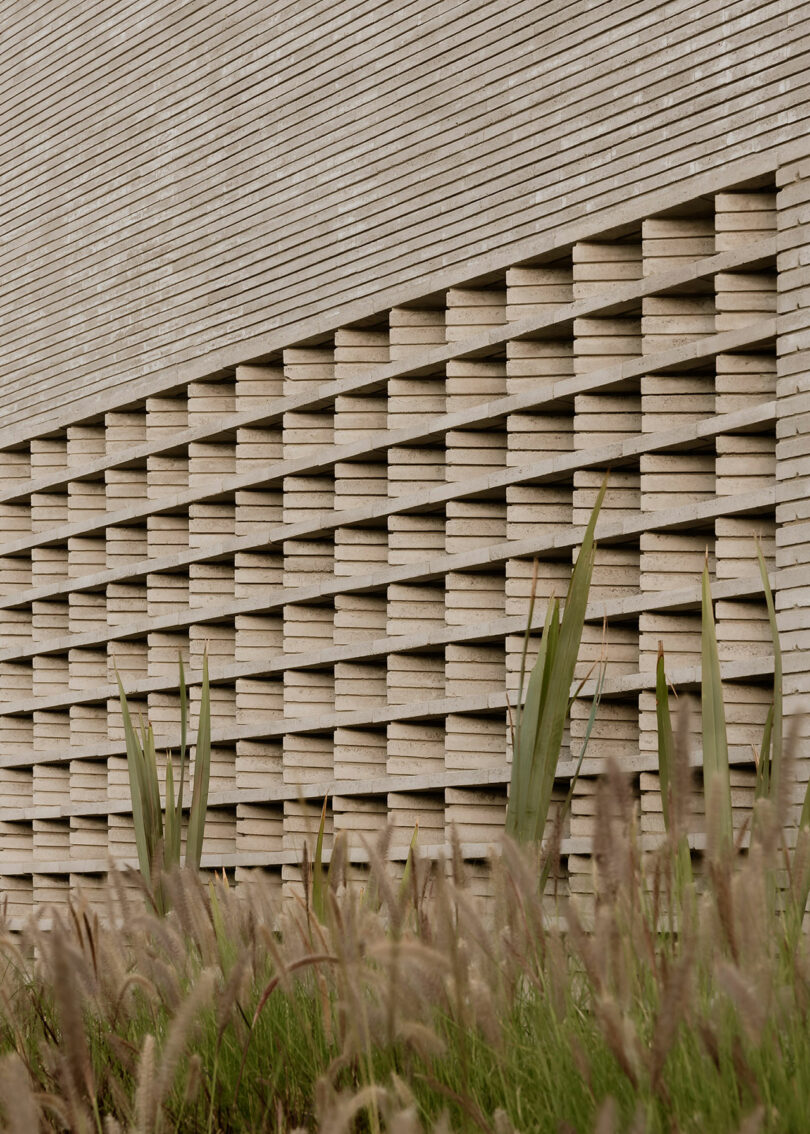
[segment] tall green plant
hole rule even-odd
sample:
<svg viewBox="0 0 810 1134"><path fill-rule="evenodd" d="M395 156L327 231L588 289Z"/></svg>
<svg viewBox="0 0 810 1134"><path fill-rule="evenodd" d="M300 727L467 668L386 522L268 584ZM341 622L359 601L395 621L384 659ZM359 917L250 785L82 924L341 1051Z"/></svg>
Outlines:
<svg viewBox="0 0 810 1134"><path fill-rule="evenodd" d="M757 539L757 556L767 607L772 640L774 669L773 688L773 699L766 722L757 769L756 798L777 797L780 789L782 769L783 723L782 658L773 597L768 576L767 568L760 544Z"/></svg>
<svg viewBox="0 0 810 1134"><path fill-rule="evenodd" d="M676 749L669 707L668 684L666 676L663 646L659 643L656 677L656 712L657 722L659 777L665 828L676 849L676 880L681 890L692 881L691 857L687 834L683 827L684 801L676 798L677 789L675 784ZM682 759L686 759L686 753L681 753Z"/></svg>
<svg viewBox="0 0 810 1134"><path fill-rule="evenodd" d="M140 871L148 885L155 888L155 900L159 908L166 908L159 882L162 873L180 865L184 811L184 788L188 758L188 701L183 662L179 659L180 724L179 783L175 794L173 757L167 752L165 803L161 806L156 749L152 725L139 720L137 729L133 723L121 678L117 676L125 736L134 828ZM192 793L187 826L185 865L198 870L200 866L209 788L211 753L211 719L207 651L203 659L203 672Z"/></svg>
<svg viewBox="0 0 810 1134"><path fill-rule="evenodd" d="M570 709L570 693L582 635L595 554L594 531L606 489L606 480L599 491L572 574L561 619L558 599L549 603L537 660L531 671L524 701L523 694L526 656L533 612L534 595L531 603L521 666L519 694L513 732L513 763L506 826L507 834L521 842L542 841L545 830L566 720Z"/></svg>
<svg viewBox="0 0 810 1134"><path fill-rule="evenodd" d="M707 798L712 781L719 796L718 803L723 837L730 842L732 826L732 812L726 724L717 645L708 575L708 570L704 569L702 585L702 664L701 685L703 714L704 790ZM763 553L757 540L757 554L771 631L774 663L773 698L766 718L761 745L757 760L756 799L768 798L777 803L781 782L783 758L783 717L782 658L773 597ZM670 812L672 803L672 774L674 743L668 704L663 648L659 645L656 691L659 767L665 824L668 834L673 834ZM801 818L800 827L810 827L810 784ZM678 855L681 863L683 853L679 840Z"/></svg>
<svg viewBox="0 0 810 1134"><path fill-rule="evenodd" d="M704 792L707 804L707 815L711 812L717 816L720 846L731 848L733 835L732 812L727 734L722 684L708 568L705 564L702 582L701 687Z"/></svg>

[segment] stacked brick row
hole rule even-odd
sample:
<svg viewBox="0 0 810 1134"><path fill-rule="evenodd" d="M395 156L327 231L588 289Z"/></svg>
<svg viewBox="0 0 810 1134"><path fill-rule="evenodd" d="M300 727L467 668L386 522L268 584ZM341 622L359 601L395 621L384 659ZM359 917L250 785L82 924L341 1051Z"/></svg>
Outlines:
<svg viewBox="0 0 810 1134"><path fill-rule="evenodd" d="M327 797L327 840L344 831L359 869L369 843L390 823L392 857L404 860L416 826L424 853L438 854L455 828L468 861L483 862L503 825L511 754L507 707L515 702L532 578L536 576L535 622L541 626L549 600L564 596L578 541L606 471L610 475L577 680L586 681L572 707L554 800L561 801L589 730L585 762L562 838L563 869L556 891L586 892L593 882L589 856L598 774L612 758L630 774L646 834L661 831L652 686L659 641L673 681L694 690L700 649L699 576L706 559L717 590L718 639L727 671L730 732L742 801L769 697L770 644L752 534L757 533L770 567L801 566L806 480L796 448L803 414L802 336L793 330L805 288L795 249L802 203L799 175L776 196L772 185L734 188L556 250L554 254L381 313L377 319L145 398L1 451L3 541L0 559L0 887L16 915L38 902L64 902L75 884L95 890L110 858L135 859L117 677L128 691L133 714L151 721L161 750L178 744L178 655L190 674L192 717L197 709L202 656L207 649L212 677L213 756L204 863L244 878L261 869L284 891L299 886L302 843L312 836ZM780 591L785 632L798 633L804 591ZM593 728L589 723L594 674L606 657L604 695ZM791 329L774 349L776 312Z"/></svg>
<svg viewBox="0 0 810 1134"><path fill-rule="evenodd" d="M807 247L807 224L810 207L810 164L805 159L777 170L777 323L776 380L777 400L776 446L776 515L775 548L776 566L788 579L775 598L784 659L786 712L793 718L790 734L800 797L806 786L810 748L810 722L807 709L810 696L810 593L808 570L810 566L810 383L810 260Z"/></svg>

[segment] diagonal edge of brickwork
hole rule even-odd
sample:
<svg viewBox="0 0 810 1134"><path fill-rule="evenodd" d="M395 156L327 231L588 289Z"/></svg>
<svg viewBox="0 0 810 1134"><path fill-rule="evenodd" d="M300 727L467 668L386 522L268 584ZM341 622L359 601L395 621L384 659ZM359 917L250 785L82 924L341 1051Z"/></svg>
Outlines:
<svg viewBox="0 0 810 1134"><path fill-rule="evenodd" d="M810 391L810 156L796 152L796 146L791 153L783 153L777 172L777 406L776 473L779 494L776 512L776 566L804 569L804 586L791 588L789 606L785 596L776 594L777 616L785 659L785 698L786 734L794 740L793 756L800 761L810 760L810 413L807 408L807 396Z"/></svg>

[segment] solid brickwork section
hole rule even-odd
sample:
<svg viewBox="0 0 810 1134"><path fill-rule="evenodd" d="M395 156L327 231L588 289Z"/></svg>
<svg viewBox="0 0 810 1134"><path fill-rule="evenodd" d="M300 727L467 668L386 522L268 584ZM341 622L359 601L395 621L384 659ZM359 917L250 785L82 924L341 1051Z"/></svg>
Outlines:
<svg viewBox="0 0 810 1134"><path fill-rule="evenodd" d="M396 326L395 350L434 341L433 296L486 277L569 241L568 231L588 215L598 235L634 216L654 217L683 198L684 181L737 164L729 185L761 173L779 145L807 137L809 11L803 0L673 0L665 6L630 0L471 1L464 4L367 0L315 0L308 4L179 5L168 0L90 6L71 0L42 4L11 0L4 5L5 62L0 134L6 173L0 247L4 359L0 383L4 423L61 416L61 424L203 377L336 327L354 325L388 306L410 315ZM463 327L461 304L446 327ZM684 238L693 250L704 236L694 231ZM524 276L523 289L547 285Z"/></svg>
<svg viewBox="0 0 810 1134"><path fill-rule="evenodd" d="M326 796L326 844L345 832L358 870L368 854L363 845L392 824L391 856L404 861L417 823L419 845L430 855L446 850L454 829L469 863L480 864L503 826L511 756L510 715L515 704L530 590L535 576L535 630L553 597L564 597L581 535L606 472L609 476L577 683L553 800L559 807L587 739L585 758L562 839L557 893L588 893L593 884L589 855L600 772L614 759L628 773L648 841L661 835L653 683L659 643L663 643L670 680L687 696L700 686L700 573L708 560L715 597L739 821L750 793L751 760L767 710L773 660L754 542L757 533L772 575L784 638L787 709L795 717L810 693L807 665L808 419L804 213L810 208L804 164L787 162L777 170L683 194L674 205L600 228L589 221L573 239L475 279L460 278L442 289L426 278L423 296L230 368L226 367L39 434L35 427L0 451L5 534L0 551L0 887L16 914L41 901L63 902L79 882L96 892L109 858L134 861L134 839L116 674L121 674L134 713L149 717L162 750L178 744L177 656L188 668L192 721L198 712L202 657L207 649L212 680L212 771L204 866L230 870L243 882L258 867L287 895L300 891L302 845L316 833ZM607 671L597 719L590 721L597 668L604 659ZM693 712L694 760L699 761L699 715Z"/></svg>
<svg viewBox="0 0 810 1134"><path fill-rule="evenodd" d="M792 163L778 170L776 202L777 232L777 354L776 367L777 419L775 456L777 493L775 547L776 568L802 568L800 585L782 589L778 596L778 616L784 651L786 713L795 718L798 755L806 758L810 752L810 726L806 715L810 688L810 589L808 585L810 522L810 246L807 223L810 218L810 165L806 160ZM805 762L800 761L802 781L808 779Z"/></svg>

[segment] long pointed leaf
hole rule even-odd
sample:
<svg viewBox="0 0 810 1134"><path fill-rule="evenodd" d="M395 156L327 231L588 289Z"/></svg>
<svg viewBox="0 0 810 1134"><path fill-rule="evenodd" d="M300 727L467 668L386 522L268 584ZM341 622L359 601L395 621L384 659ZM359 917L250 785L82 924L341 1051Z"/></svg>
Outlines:
<svg viewBox="0 0 810 1134"><path fill-rule="evenodd" d="M512 837L524 842L532 837L527 827L526 813L528 784L536 741L536 735L541 716L543 690L546 671L546 661L551 635L551 628L558 618L558 605L555 599L549 604L537 658L531 672L519 726L516 730L513 748L513 762L506 825L506 831Z"/></svg>
<svg viewBox="0 0 810 1134"><path fill-rule="evenodd" d="M203 657L203 677L201 691L197 738L195 750L194 777L188 827L185 862L196 869L200 867L209 788L211 753L211 725L210 694L207 649Z"/></svg>
<svg viewBox="0 0 810 1134"><path fill-rule="evenodd" d="M323 851L327 804L327 797L324 796L316 842L313 866L312 895L312 908L316 916L320 921L324 920L326 904L325 899L325 881L323 867Z"/></svg>
<svg viewBox="0 0 810 1134"><path fill-rule="evenodd" d="M658 747L659 778L665 826L668 836L672 839L677 835L676 862L676 876L680 892L692 881L691 855L686 830L675 831L674 813L671 806L674 781L673 771L675 756L675 745L669 706L668 682L666 678L663 645L659 641L659 647L656 674L656 707ZM683 816L683 804L675 812Z"/></svg>
<svg viewBox="0 0 810 1134"><path fill-rule="evenodd" d="M704 788L707 804L713 793L717 792L721 844L731 848L733 831L727 736L722 686L708 570L705 565L702 584L702 664L701 687Z"/></svg>
<svg viewBox="0 0 810 1134"><path fill-rule="evenodd" d="M171 754L167 752L165 803L164 832L164 865L167 870L180 865L180 816L177 809L174 796L173 769Z"/></svg>
<svg viewBox="0 0 810 1134"><path fill-rule="evenodd" d="M144 809L144 795L145 795L142 747L132 722L125 692L119 675L116 672L125 738L134 830L140 870L144 879L148 881L151 877L151 863L147 839Z"/></svg>
<svg viewBox="0 0 810 1134"><path fill-rule="evenodd" d="M663 645L659 642L656 676L656 713L657 721L659 777L664 819L666 829L670 834L670 797L674 751L674 738L669 707L668 685L666 678Z"/></svg>
<svg viewBox="0 0 810 1134"><path fill-rule="evenodd" d="M524 691L526 668L526 661L531 634L536 596L536 590L538 570L538 564L536 558L533 563L533 570L530 591L529 608L525 632L524 631L519 672L518 693L515 715L515 725L513 733L513 750L515 743L515 737L519 731L524 700Z"/></svg>
<svg viewBox="0 0 810 1134"><path fill-rule="evenodd" d="M534 839L542 841L567 715L568 700L580 646L595 556L594 531L606 489L606 479L599 491L572 574L559 631L558 642L553 664L550 669L541 722L537 732L537 741L529 786L530 805L536 804Z"/></svg>
<svg viewBox="0 0 810 1134"><path fill-rule="evenodd" d="M401 901L407 893L411 884L411 877L414 867L414 860L418 839L419 826L417 821L414 826L414 830L409 844L409 848L402 877L399 886L399 895Z"/></svg>
<svg viewBox="0 0 810 1134"><path fill-rule="evenodd" d="M800 830L805 830L810 829L810 783L809 781L806 789L800 820Z"/></svg>
<svg viewBox="0 0 810 1134"><path fill-rule="evenodd" d="M756 542L758 560L767 607L773 647L774 676L773 681L773 717L770 741L770 768L769 781L771 798L776 798L779 791L782 768L783 738L783 705L782 656L773 597L768 576L767 567L758 538Z"/></svg>
<svg viewBox="0 0 810 1134"><path fill-rule="evenodd" d="M182 654L178 651L179 681L180 705L180 731L181 735L180 744L179 780L177 807L178 816L182 816L184 797L184 789L186 772L187 752L188 699L188 697Z"/></svg>
<svg viewBox="0 0 810 1134"><path fill-rule="evenodd" d="M584 759L601 700L607 669L606 663L603 659L600 665L596 688L592 702L581 747L575 768L569 784L568 790L559 814L559 824L561 829L569 813ZM553 862L552 857L546 856L542 871L539 892L543 893L549 878Z"/></svg>
<svg viewBox="0 0 810 1134"><path fill-rule="evenodd" d="M771 789L771 777L772 743L774 716L774 704L770 705L763 730L763 736L756 768L755 799L769 798Z"/></svg>
<svg viewBox="0 0 810 1134"><path fill-rule="evenodd" d="M606 661L602 660L599 666L598 676L596 680L596 688L591 703L591 707L587 721L574 774L572 778L572 785L575 783L585 756L600 705L607 671Z"/></svg>
<svg viewBox="0 0 810 1134"><path fill-rule="evenodd" d="M594 533L607 485L606 477L596 500L572 574L561 622L557 601L549 604L538 657L531 674L513 746L513 764L507 813L507 833L521 841L542 840L545 828L568 710L572 683L581 640L594 561Z"/></svg>
<svg viewBox="0 0 810 1134"><path fill-rule="evenodd" d="M147 821L151 834L152 844L156 849L163 836L162 813L156 751L152 726L148 723L144 726L141 721L141 740L144 756L144 763L146 771L147 801Z"/></svg>

